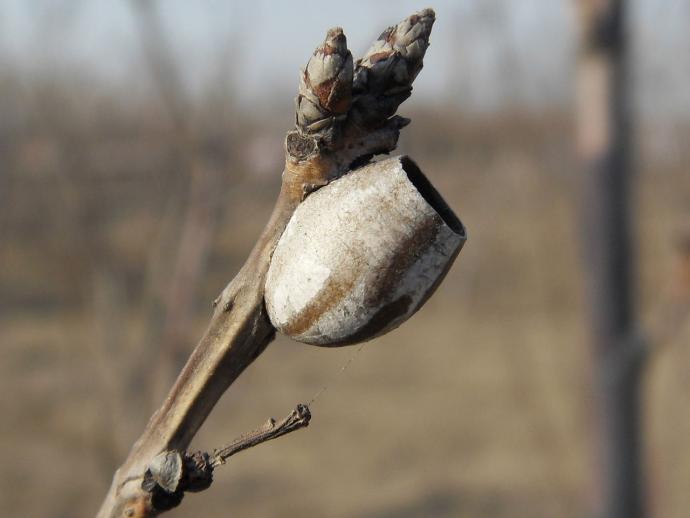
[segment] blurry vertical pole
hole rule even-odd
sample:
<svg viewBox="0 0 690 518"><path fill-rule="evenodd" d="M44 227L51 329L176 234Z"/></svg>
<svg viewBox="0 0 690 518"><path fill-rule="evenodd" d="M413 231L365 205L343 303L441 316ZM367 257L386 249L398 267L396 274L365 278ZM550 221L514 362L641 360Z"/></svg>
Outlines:
<svg viewBox="0 0 690 518"><path fill-rule="evenodd" d="M644 356L642 343L636 333L633 280L634 254L630 216L632 118L627 21L629 4L624 0L578 0L582 34L577 79L578 148L585 174L582 204L582 217L591 337L593 348L599 472L597 477L599 514L602 518L642 518L645 514L641 443L641 378Z"/></svg>

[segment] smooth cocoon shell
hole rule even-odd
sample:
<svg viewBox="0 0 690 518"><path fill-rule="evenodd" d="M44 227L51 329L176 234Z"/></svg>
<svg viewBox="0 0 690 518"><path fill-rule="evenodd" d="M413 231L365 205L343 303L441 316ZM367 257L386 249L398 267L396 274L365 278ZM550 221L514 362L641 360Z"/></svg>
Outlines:
<svg viewBox="0 0 690 518"><path fill-rule="evenodd" d="M266 280L265 299L270 321L281 332L301 342L325 346L347 345L371 339L397 327L419 309L442 280L467 238L462 224L413 162L408 157L396 157L370 164L349 173L312 194L297 208L274 252Z"/></svg>

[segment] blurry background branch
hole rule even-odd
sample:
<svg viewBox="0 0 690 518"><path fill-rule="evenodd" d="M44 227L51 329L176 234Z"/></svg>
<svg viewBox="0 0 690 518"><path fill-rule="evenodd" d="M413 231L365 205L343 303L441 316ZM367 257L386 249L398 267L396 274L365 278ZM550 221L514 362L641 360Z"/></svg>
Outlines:
<svg viewBox="0 0 690 518"><path fill-rule="evenodd" d="M171 133L174 139L170 148L171 171L168 177L168 200L157 240L151 250L147 268L145 310L139 348L148 358L140 359L136 382L130 385L149 394L151 405L155 405L162 397L187 356L192 313L198 297L198 288L209 254L222 200L219 190L221 174L236 174L230 164L233 153L230 136L215 135L212 129L199 128L196 123L198 111L183 85L181 63L176 62L159 14L159 2L141 0L130 0L137 23L143 54L161 102L172 124ZM151 363L157 366L153 376L145 371ZM224 109L231 108L225 103Z"/></svg>
<svg viewBox="0 0 690 518"><path fill-rule="evenodd" d="M646 338L639 329L634 278L636 250L632 217L633 139L632 77L630 73L630 59L629 2L622 0L580 0L581 50L578 71L578 147L585 171L582 207L582 234L587 276L587 293L593 355L593 371L596 412L597 474L595 478L597 515L609 518L641 518L646 515L646 488L643 464L642 421L642 378L646 357Z"/></svg>
<svg viewBox="0 0 690 518"><path fill-rule="evenodd" d="M670 277L661 291L660 296L652 310L652 315L649 320L647 331L651 352L663 354L665 348L682 343L682 339L690 324L690 228L685 227L676 230L677 234L674 239L675 258Z"/></svg>
<svg viewBox="0 0 690 518"><path fill-rule="evenodd" d="M167 130L172 137L168 150L169 169L161 178L166 198L164 211L150 248L143 288L142 309L138 333L131 347L139 351L137 356L122 356L113 348L101 364L108 366L118 362L126 362L120 369L119 384L111 386L111 399L121 400L117 406L121 414L135 394L146 397L147 403L129 410L131 427L127 435L133 433L145 420L151 409L162 397L187 356L193 314L198 301L198 287L209 256L222 201L219 190L221 174L237 174L229 164L233 155L231 135L221 136L220 129L199 127L197 114L200 110L186 90L180 70L181 65L175 58L160 17L158 2L133 0L131 4L146 68L150 72L154 90L170 126ZM100 321L110 321L118 315L125 316L123 311L115 311L111 307L100 317ZM114 285L101 274L96 278ZM224 110L233 110L225 101L222 105Z"/></svg>

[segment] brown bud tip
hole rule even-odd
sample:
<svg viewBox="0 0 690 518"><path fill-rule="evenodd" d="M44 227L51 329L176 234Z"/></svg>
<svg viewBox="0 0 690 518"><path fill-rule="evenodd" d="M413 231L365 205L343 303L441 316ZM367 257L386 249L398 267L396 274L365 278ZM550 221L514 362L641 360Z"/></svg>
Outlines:
<svg viewBox="0 0 690 518"><path fill-rule="evenodd" d="M410 94L414 80L422 68L424 55L429 45L429 37L436 17L433 9L425 9L408 17L396 25L385 30L357 63L353 87L353 93L355 97L355 115L360 123L370 127L380 124L396 112L398 107Z"/></svg>
<svg viewBox="0 0 690 518"><path fill-rule="evenodd" d="M428 8L410 16L397 25L391 37L393 47L409 60L421 61L428 46L428 42L432 27L435 21L435 14L433 10Z"/></svg>
<svg viewBox="0 0 690 518"><path fill-rule="evenodd" d="M327 127L332 126L334 116L344 115L350 107L353 75L353 62L351 54L347 48L347 40L341 27L336 27L329 30L322 45L316 48L301 78L296 108L297 114L297 125L301 130L309 133L322 130Z"/></svg>
<svg viewBox="0 0 690 518"><path fill-rule="evenodd" d="M337 53L345 56L348 53L346 37L341 27L335 27L328 30L324 44L321 48L323 52Z"/></svg>
<svg viewBox="0 0 690 518"><path fill-rule="evenodd" d="M388 61L376 67L379 76L384 75L395 76L394 78L398 84L411 84L421 68L424 55L429 44L429 38L435 19L435 12L431 9L425 9L408 17L396 25L385 30L358 63L358 72L360 67L371 68L383 61ZM407 73L400 74L392 60L404 62Z"/></svg>

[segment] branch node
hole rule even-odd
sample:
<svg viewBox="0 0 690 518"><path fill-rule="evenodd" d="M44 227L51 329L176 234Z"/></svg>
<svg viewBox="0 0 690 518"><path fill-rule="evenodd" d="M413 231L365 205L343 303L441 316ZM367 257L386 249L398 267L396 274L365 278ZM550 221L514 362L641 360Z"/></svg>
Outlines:
<svg viewBox="0 0 690 518"><path fill-rule="evenodd" d="M213 483L213 472L215 467L226 463L228 458L239 452L275 438L308 426L311 418L310 410L306 404L298 404L292 412L278 423L271 417L259 428L242 436L223 448L213 450L213 455L200 451L192 453L175 450L167 450L160 453L153 458L144 474L141 487L144 491L150 494L151 504L156 511L165 511L176 507L182 500L186 492L198 492L207 489Z"/></svg>
<svg viewBox="0 0 690 518"><path fill-rule="evenodd" d="M286 151L292 160L300 161L304 161L316 156L319 154L319 147L317 139L313 136L304 134L299 130L295 130L287 133L285 144Z"/></svg>

